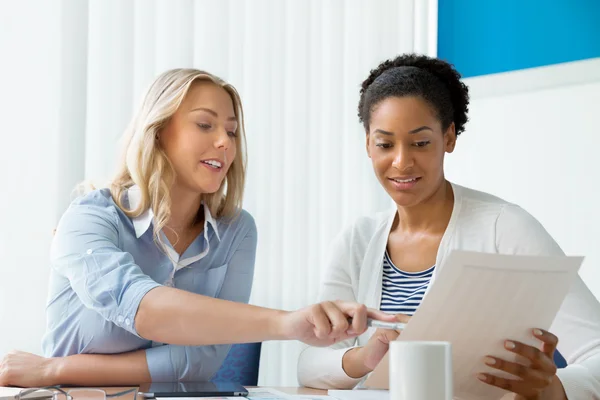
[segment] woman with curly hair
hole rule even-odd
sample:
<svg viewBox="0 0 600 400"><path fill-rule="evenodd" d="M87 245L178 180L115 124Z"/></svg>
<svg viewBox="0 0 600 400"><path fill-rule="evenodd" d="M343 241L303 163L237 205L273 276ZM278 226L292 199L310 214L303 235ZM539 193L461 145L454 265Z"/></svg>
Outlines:
<svg viewBox="0 0 600 400"><path fill-rule="evenodd" d="M362 84L358 115L365 129L366 149L378 180L395 203L393 210L361 218L341 233L335 241L320 293L320 301L336 299L357 301L397 316L398 320L406 322L418 307L428 287L435 280L436 266L441 266L453 249L493 253L532 255L563 255L562 250L537 220L522 208L489 194L462 187L448 181L444 173L444 154L453 152L458 137L465 129L469 101L468 90L453 67L442 60L410 54L386 61L379 65ZM532 335L540 341L539 349L506 339L505 350L524 356L522 365L482 354L482 364L512 374L515 379L505 379L493 374L480 374L472 378L507 390L527 399L581 399L600 398L600 305L579 277L570 290L549 332L532 327ZM307 347L299 357L298 376L302 385L320 388L351 388L376 367L388 350L389 342L397 338L398 331L371 329L358 337L343 341L327 348ZM559 349L571 364L558 372L552 357L560 339Z"/></svg>

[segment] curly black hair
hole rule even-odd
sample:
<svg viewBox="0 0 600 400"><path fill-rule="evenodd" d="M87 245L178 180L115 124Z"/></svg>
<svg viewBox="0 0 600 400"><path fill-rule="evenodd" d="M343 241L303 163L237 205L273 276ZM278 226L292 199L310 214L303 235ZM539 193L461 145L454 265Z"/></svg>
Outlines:
<svg viewBox="0 0 600 400"><path fill-rule="evenodd" d="M359 119L367 130L369 129L371 113L376 105L386 98L391 97L420 96L436 110L444 132L454 121L456 134L462 133L468 120L468 112L469 96L467 86L460 80L461 76L452 65L440 59L414 54L405 54L392 59L384 61L375 69L371 70L369 77L362 83L358 108Z"/></svg>

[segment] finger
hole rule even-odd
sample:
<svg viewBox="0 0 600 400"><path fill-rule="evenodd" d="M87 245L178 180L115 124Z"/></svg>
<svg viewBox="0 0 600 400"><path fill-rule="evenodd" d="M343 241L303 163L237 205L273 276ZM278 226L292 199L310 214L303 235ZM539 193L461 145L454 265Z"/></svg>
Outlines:
<svg viewBox="0 0 600 400"><path fill-rule="evenodd" d="M398 322L404 323L408 323L411 318L411 316L404 314L395 314L395 320Z"/></svg>
<svg viewBox="0 0 600 400"><path fill-rule="evenodd" d="M514 341L505 341L505 348L510 351L514 353L518 354L528 359L532 362L532 366L536 368L552 374L553 376L556 372L556 367L552 358L547 355L540 350L532 346L526 345L522 343Z"/></svg>
<svg viewBox="0 0 600 400"><path fill-rule="evenodd" d="M389 322L396 322L397 318L395 314L389 314L382 311L370 308L368 308L367 311L367 317L372 319Z"/></svg>
<svg viewBox="0 0 600 400"><path fill-rule="evenodd" d="M536 370L517 363L504 360L499 358L489 356L484 359L485 364L493 368L507 372L528 382L533 387L542 388L550 384L553 376L540 370Z"/></svg>
<svg viewBox="0 0 600 400"><path fill-rule="evenodd" d="M322 304L315 304L311 309L311 321L314 327L314 332L316 337L320 339L327 338L331 330L331 325L329 319L326 314L322 307Z"/></svg>
<svg viewBox="0 0 600 400"><path fill-rule="evenodd" d="M384 341L385 339L388 345L391 341L392 341L396 340L400 335L400 331L385 329L381 329L382 333L380 337L381 339L385 338Z"/></svg>
<svg viewBox="0 0 600 400"><path fill-rule="evenodd" d="M539 329L535 328L537 329L533 329L533 336L542 341L542 352L549 356L552 360L553 357L559 341L558 337L551 333L545 330Z"/></svg>
<svg viewBox="0 0 600 400"><path fill-rule="evenodd" d="M523 396L526 398L536 398L540 391L539 389L529 386L525 381L502 378L491 374L483 373L477 375L478 379L485 383Z"/></svg>
<svg viewBox="0 0 600 400"><path fill-rule="evenodd" d="M329 321L331 326L331 330L329 333L329 337L339 337L345 334L346 331L348 330L349 324L345 314L339 309L335 303L331 302L323 302L322 307Z"/></svg>
<svg viewBox="0 0 600 400"><path fill-rule="evenodd" d="M360 304L355 310L351 320L352 325L350 329L349 334L355 334L359 335L365 332L368 328L367 323L367 306Z"/></svg>

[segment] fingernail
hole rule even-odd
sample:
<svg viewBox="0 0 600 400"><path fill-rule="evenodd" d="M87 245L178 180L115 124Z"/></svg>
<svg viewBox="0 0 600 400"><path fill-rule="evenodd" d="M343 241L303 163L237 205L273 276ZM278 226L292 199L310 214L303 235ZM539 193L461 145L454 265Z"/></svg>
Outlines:
<svg viewBox="0 0 600 400"><path fill-rule="evenodd" d="M543 333L539 328L538 330L537 328L533 330L534 335L538 336L542 336L543 334Z"/></svg>
<svg viewBox="0 0 600 400"><path fill-rule="evenodd" d="M494 358L487 356L489 357L485 357L484 362L488 365L494 365L496 364L496 360Z"/></svg>
<svg viewBox="0 0 600 400"><path fill-rule="evenodd" d="M510 350L514 349L516 346L514 342L510 341L506 341L505 343L505 347Z"/></svg>
<svg viewBox="0 0 600 400"><path fill-rule="evenodd" d="M487 381L487 376L483 374L479 374L478 373L477 378L483 381Z"/></svg>

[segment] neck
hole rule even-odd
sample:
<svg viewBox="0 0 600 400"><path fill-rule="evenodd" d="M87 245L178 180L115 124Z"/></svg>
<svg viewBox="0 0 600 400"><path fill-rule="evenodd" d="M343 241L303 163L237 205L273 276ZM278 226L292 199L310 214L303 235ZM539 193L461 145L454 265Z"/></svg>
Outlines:
<svg viewBox="0 0 600 400"><path fill-rule="evenodd" d="M198 221L197 220L198 215L201 205L201 197L198 193L187 190L176 185L173 185L170 193L171 199L171 215L169 221L167 222L167 226L177 231L185 230L194 227Z"/></svg>
<svg viewBox="0 0 600 400"><path fill-rule="evenodd" d="M426 200L415 206L407 207L397 206L398 212L397 228L403 231L408 232L422 231L441 232L445 231L452 213L454 202L454 194L450 183L444 179L437 190Z"/></svg>

